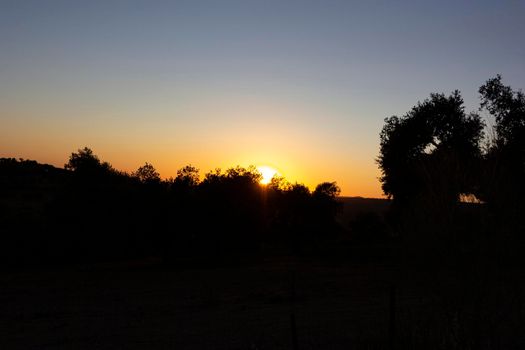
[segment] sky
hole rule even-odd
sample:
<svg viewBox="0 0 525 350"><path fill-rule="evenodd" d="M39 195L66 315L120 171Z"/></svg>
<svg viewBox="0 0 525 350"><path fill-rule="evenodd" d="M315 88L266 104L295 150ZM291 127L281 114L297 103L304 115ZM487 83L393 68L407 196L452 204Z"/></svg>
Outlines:
<svg viewBox="0 0 525 350"><path fill-rule="evenodd" d="M458 88L462 92L468 112L479 107L478 88L488 79L501 73L504 83L516 89L525 87L525 1L330 1L241 0L235 1L105 1L0 0L0 157L32 159L62 167L71 153L86 145L119 170L132 171L147 162L152 163L164 178L176 175L177 170L190 163L205 173L217 167L268 165L274 167L291 182L300 182L312 187L323 181L336 181L345 196L382 197L376 160L379 152L379 134L386 117L404 114L433 92L449 93Z"/></svg>

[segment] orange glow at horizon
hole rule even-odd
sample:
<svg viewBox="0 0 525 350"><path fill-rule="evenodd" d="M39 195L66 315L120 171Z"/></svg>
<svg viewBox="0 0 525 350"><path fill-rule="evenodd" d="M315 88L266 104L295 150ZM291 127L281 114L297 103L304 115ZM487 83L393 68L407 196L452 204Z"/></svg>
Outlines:
<svg viewBox="0 0 525 350"><path fill-rule="evenodd" d="M361 159L348 159L344 162L340 162L338 158L324 158L317 156L315 161L310 159L286 152L273 152L276 150L255 151L255 147L237 152L232 150L222 151L209 149L205 150L187 149L176 147L151 147L147 149L139 146L118 145L100 142L94 142L79 145L73 141L52 144L35 138L32 143L16 144L10 147L1 147L0 157L11 157L35 160L40 163L46 163L62 168L72 153L85 146L89 147L103 161L107 161L116 169L128 172L132 172L147 162L153 165L161 175L165 179L175 176L178 169L190 164L200 169L201 178L208 172L216 168L227 169L239 165L244 167L260 164L273 164L268 167L291 183L297 182L304 184L313 190L317 184L326 181L336 181L341 188L341 196L358 196L372 198L384 198L378 181L379 171L374 162ZM259 170L264 178L262 184L269 183L274 173ZM279 164L278 170L274 164ZM268 159L275 160L268 163ZM0 141L0 146L9 146L3 145Z"/></svg>
<svg viewBox="0 0 525 350"><path fill-rule="evenodd" d="M269 166L264 165L262 166L257 166L257 169L262 176L261 180L258 182L263 185L268 185L271 181L274 176L279 174L277 170Z"/></svg>
<svg viewBox="0 0 525 350"><path fill-rule="evenodd" d="M200 169L201 178L208 172L216 168L227 169L239 165L245 167L258 164L269 164L268 159L272 158L267 154L254 152L251 158L246 154L225 154L221 152L210 152L205 156L199 152L184 152L184 156L177 156L177 151L168 152L157 148L153 151L140 148L116 147L112 145L99 143L82 145L76 145L72 142L61 144L36 146L27 143L22 147L2 147L0 157L9 157L29 159L62 168L72 153L85 146L89 147L103 161L107 161L116 169L130 173L134 171L145 162L152 164L165 180L176 175L177 170L189 164ZM326 181L336 181L341 188L341 196L358 196L370 198L384 198L378 179L379 171L373 162L365 162L355 159L339 165L335 159L331 162L326 160L320 165L316 162L310 162L285 155L282 152L273 158L277 160L268 167L291 183L300 182L313 190L317 184ZM265 176L265 182L271 180L272 175ZM277 172L273 164L280 164Z"/></svg>
<svg viewBox="0 0 525 350"><path fill-rule="evenodd" d="M262 122L238 123L236 129L229 129L220 124L214 125L213 132L199 128L181 134L170 122L160 127L151 123L131 123L125 128L119 128L111 122L89 128L78 123L78 135L68 130L68 126L57 122L52 125L34 122L31 129L24 128L24 123L13 123L0 133L0 157L10 157L30 159L62 168L72 153L85 146L89 147L103 161L109 162L115 169L132 173L146 162L153 165L165 180L176 175L177 170L189 164L199 168L201 177L217 168L227 169L239 165L245 167L263 164L275 169L291 183L300 182L313 190L318 183L336 181L340 187L342 196L358 196L376 198L383 197L378 179L379 171L370 153L376 153L373 145L366 145L361 139L353 140L355 147L339 147L336 137L331 139L334 144L323 143L322 135L313 133L303 125L292 125L284 119L277 127L271 127ZM362 151L366 146L371 150L357 153L350 150L358 148ZM272 135L272 142L268 143L268 135Z"/></svg>
<svg viewBox="0 0 525 350"><path fill-rule="evenodd" d="M386 117L403 115L432 92L447 93L457 89L464 94L466 113L479 109L477 90L484 80L497 73L510 78L512 86L525 87L525 59L516 45L523 31L523 10L520 2L485 2L473 12L468 4L459 5L452 16L437 1L417 6L389 3L379 7L365 2L338 1L328 6L323 2L309 2L300 6L284 1L236 1L234 6L211 1L205 6L197 1L166 1L129 7L115 1L85 1L78 4L68 1L1 1L0 6L1 33L0 38L0 157L28 159L62 168L72 153L88 146L98 157L118 170L131 173L146 162L152 164L163 179L175 178L178 170L190 164L199 169L201 178L213 170L265 165L277 169L287 182L303 184L312 190L322 182L336 182L343 196L383 198L377 160L380 150L380 134ZM481 37L503 37L496 50L487 50ZM494 122L489 114L482 114L488 136ZM496 32L485 23L487 18L499 20ZM455 52L457 59L443 59L443 52ZM468 49L458 50L463 42L469 42ZM437 12L441 21L433 20ZM441 40L450 37L462 40Z"/></svg>

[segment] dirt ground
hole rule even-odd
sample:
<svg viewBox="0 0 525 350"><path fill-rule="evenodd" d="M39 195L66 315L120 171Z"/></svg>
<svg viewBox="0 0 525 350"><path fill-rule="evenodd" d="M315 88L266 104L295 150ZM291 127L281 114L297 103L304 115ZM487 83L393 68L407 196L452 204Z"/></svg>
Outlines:
<svg viewBox="0 0 525 350"><path fill-rule="evenodd" d="M5 349L191 349L293 349L291 314L295 314L297 344L300 349L342 349L357 344L372 343L383 348L388 338L390 287L393 275L391 270L379 265L331 264L280 259L242 267L178 269L152 262L88 265L64 268L59 267L2 272L0 295L0 348ZM405 284L396 289L396 308L399 312L424 306L426 302L421 292Z"/></svg>

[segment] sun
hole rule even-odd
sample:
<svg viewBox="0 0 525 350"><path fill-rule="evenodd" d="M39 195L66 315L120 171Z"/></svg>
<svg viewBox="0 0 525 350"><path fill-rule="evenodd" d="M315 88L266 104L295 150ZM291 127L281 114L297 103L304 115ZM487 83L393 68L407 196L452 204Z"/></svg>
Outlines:
<svg viewBox="0 0 525 350"><path fill-rule="evenodd" d="M261 180L259 182L260 184L265 185L269 184L274 176L279 174L277 170L269 166L257 166L257 169L262 176Z"/></svg>

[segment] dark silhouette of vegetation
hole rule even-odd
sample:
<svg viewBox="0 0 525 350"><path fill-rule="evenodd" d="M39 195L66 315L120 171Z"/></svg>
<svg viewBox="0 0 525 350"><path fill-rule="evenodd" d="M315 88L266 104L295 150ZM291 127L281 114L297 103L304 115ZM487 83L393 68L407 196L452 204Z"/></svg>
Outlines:
<svg viewBox="0 0 525 350"><path fill-rule="evenodd" d="M503 85L501 75L489 80L478 90L481 95L481 108L489 112L495 118L494 135L489 142L486 159L483 188L481 195L484 199L500 211L504 211L512 216L507 219L516 220L524 211L523 200L525 193L525 145L525 95L520 91L513 91L511 87Z"/></svg>
<svg viewBox="0 0 525 350"><path fill-rule="evenodd" d="M396 207L408 207L414 201L419 201L431 198L439 206L452 205L465 196L472 196L492 204L503 205L507 202L519 207L524 194L525 185L522 180L525 176L525 95L520 91L513 91L511 87L503 85L501 75L489 80L479 89L481 100L480 110L485 110L493 117L495 122L490 139L484 137L483 128L486 127L477 113L466 114L460 93L456 91L448 97L442 94L431 94L430 98L418 104L403 117L394 116L386 119L380 135L380 154L377 160L382 174L380 179L384 193L393 200Z"/></svg>
<svg viewBox="0 0 525 350"><path fill-rule="evenodd" d="M482 130L484 126L478 114L472 113L468 115L464 112L463 100L458 90L449 96L441 94L431 94L430 99L418 104L403 117L394 116L386 119L381 135L380 154L378 161L382 174L381 180L384 193L393 198L395 202L406 203L418 197L427 195L431 192L437 192L446 202L457 202L460 193L476 193L476 177L477 173L474 169L481 158L480 142L483 136Z"/></svg>
<svg viewBox="0 0 525 350"><path fill-rule="evenodd" d="M441 94L431 94L430 98L417 105L403 117L394 116L386 119L380 135L380 155L377 161L382 173L381 180L384 193L393 199L392 210L389 217L394 233L404 241L411 255L417 255L422 262L434 261L437 266L450 262L449 256L455 250L450 246L461 235L459 229L462 218L459 208L459 201L462 194L479 194L479 176L483 158L480 145L482 140L484 124L476 113L466 114L462 98L458 90L448 96Z"/></svg>
<svg viewBox="0 0 525 350"><path fill-rule="evenodd" d="M101 162L91 149L86 147L82 149L79 149L77 153L72 153L70 157L68 162L64 166L65 170L70 170L81 176L88 177L92 177L103 176L108 174L112 172L113 170L110 164L106 162Z"/></svg>
<svg viewBox="0 0 525 350"><path fill-rule="evenodd" d="M481 110L485 110L494 118L495 124L491 131L492 139L484 138L484 125L477 113L466 114L460 93L456 91L448 97L442 94L431 94L430 99L418 104L403 117L394 116L386 119L380 135L381 143L380 154L377 160L382 173L381 180L384 193L393 199L393 217L402 225L415 225L416 218L425 212L425 217L420 225L428 232L428 227L450 227L449 233L458 229L458 203L461 198L472 198L482 200L489 206L492 217L497 220L492 222L500 229L517 232L524 207L522 199L525 194L525 110L525 95L520 91L513 91L511 87L503 85L500 75L480 86ZM413 231L402 227L397 230ZM435 222L431 226L424 223Z"/></svg>
<svg viewBox="0 0 525 350"><path fill-rule="evenodd" d="M290 185L281 178L282 187L260 185L261 176L255 167L234 167L224 171L217 169L200 178L198 169L189 165L179 170L175 178L163 180L152 164L146 163L130 174L116 170L108 163L102 161L87 147L72 153L63 170L31 161L19 161L12 159L2 159L0 163L1 185L7 193L3 215L4 237L14 240L3 245L6 249L1 259L16 264L36 262L105 261L157 256L173 264L215 263L220 262L235 263L257 258L263 249L288 249L299 252L295 247L309 245L311 250L316 244L306 240L325 239L338 229L336 222L338 186L334 183L321 183L312 194L306 186L298 184ZM44 197L45 201L36 201L29 197L21 199L22 211L14 199L23 192ZM52 187L42 187L43 177L52 179Z"/></svg>
<svg viewBox="0 0 525 350"><path fill-rule="evenodd" d="M146 162L143 166L139 167L133 174L132 172L132 176L137 178L140 182L145 183L160 183L161 180L160 175L152 165Z"/></svg>
<svg viewBox="0 0 525 350"><path fill-rule="evenodd" d="M525 167L525 95L502 83L499 75L480 86L481 110L494 117L494 128L485 135L486 128L478 113L466 113L461 95L457 90L449 95L433 94L403 116L386 118L380 137L379 165L383 190L389 200L353 198L339 198L340 190L335 182L322 182L312 192L307 186L275 176L268 185L260 185L261 176L255 167L234 167L226 170L216 169L201 176L199 169L189 164L178 171L174 178L162 179L153 165L147 162L132 173L119 171L100 159L87 147L73 152L63 169L23 159L0 158L0 257L2 265L66 264L84 262L126 261L153 257L173 266L237 266L266 257L293 257L302 262L328 258L331 262L357 262L353 276L373 275L384 265L383 280L372 284L385 292L370 302L376 306L382 296L390 313L378 317L386 324L390 348L453 348L478 349L524 348L522 321L524 225ZM311 296L293 285L291 302L299 304ZM406 295L424 296L425 304L406 304L403 312L399 312L402 303L408 303ZM419 323L407 309L413 305L426 321ZM301 322L295 323L295 313L291 328L297 331L296 343L300 342ZM333 267L328 269L347 279L346 270ZM286 297L272 295L271 300L286 302ZM324 292L329 282L315 288ZM357 281L352 287L366 288Z"/></svg>
<svg viewBox="0 0 525 350"><path fill-rule="evenodd" d="M481 100L480 111L486 111L494 120L494 128L488 132L491 138L484 137L484 125L477 113L465 114L462 97L457 91L450 95L432 94L430 99L418 104L404 116L387 118L381 133L380 155L377 160L382 173L381 180L384 193L392 199L392 206L387 218L391 230L399 239L395 241L395 262L400 263L404 272L419 273L418 280L427 281L427 288L438 297L445 310L446 323L455 324L456 348L492 348L486 344L495 339L506 347L522 347L523 338L499 329L496 337L483 333L494 331L495 310L505 307L510 289L521 298L522 290L515 285L523 283L519 271L523 263L524 233L525 157L525 95L503 84L499 74L479 88ZM354 222L353 230L380 232L379 228L366 228L379 221L361 219ZM509 311L505 320L499 320L505 329L515 328L520 311ZM470 203L462 202L466 198L471 198Z"/></svg>

